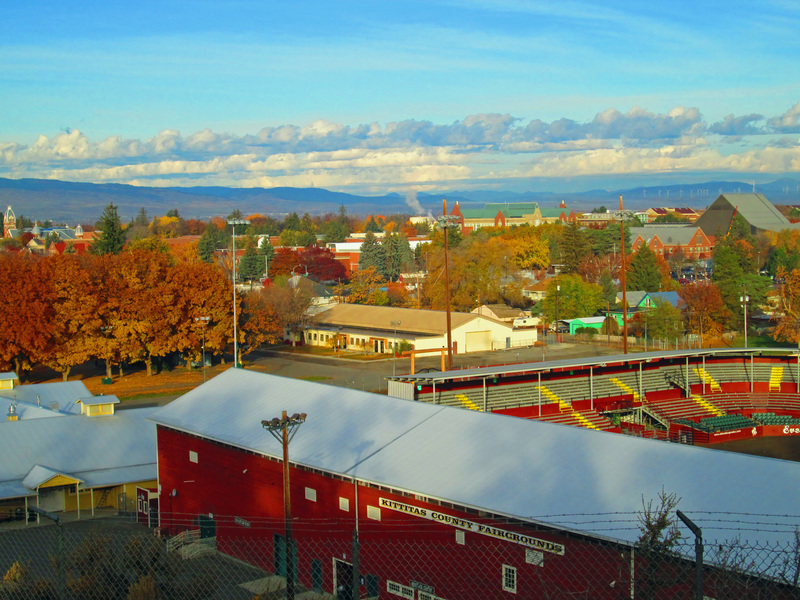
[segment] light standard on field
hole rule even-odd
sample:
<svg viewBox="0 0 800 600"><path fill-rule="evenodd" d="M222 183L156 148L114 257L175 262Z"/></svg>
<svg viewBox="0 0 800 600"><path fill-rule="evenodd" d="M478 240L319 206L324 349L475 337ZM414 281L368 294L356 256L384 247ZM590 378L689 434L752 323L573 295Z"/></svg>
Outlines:
<svg viewBox="0 0 800 600"><path fill-rule="evenodd" d="M233 284L233 323L234 345L234 368L239 367L238 356L238 345L237 322L236 295L236 258L235 235L235 229L236 225L249 225L251 221L240 219L228 219L227 223L232 226L232 249L233 253L232 262Z"/></svg>
<svg viewBox="0 0 800 600"><path fill-rule="evenodd" d="M397 352L397 328L401 323L400 319L397 321L391 321L391 324L394 328L394 335L392 344L393 356L393 377L395 374L395 368Z"/></svg>
<svg viewBox="0 0 800 600"><path fill-rule="evenodd" d="M556 289L556 332L555 330L556 336L556 342L560 341L559 340L559 306L560 286L561 285L557 284Z"/></svg>
<svg viewBox="0 0 800 600"><path fill-rule="evenodd" d="M206 382L205 357L205 330L210 320L210 316L203 316L199 317L194 317L195 322L201 324L202 340L202 365L203 379L204 383Z"/></svg>
<svg viewBox="0 0 800 600"><path fill-rule="evenodd" d="M268 420L262 420L262 426L282 445L283 453L283 484L285 531L286 592L286 600L294 600L295 587L294 582L294 569L292 545L291 507L288 453L289 445L301 424L308 418L306 413L296 413L287 418L287 411L282 411L281 417Z"/></svg>
<svg viewBox="0 0 800 600"><path fill-rule="evenodd" d="M444 263L445 285L446 319L447 359L447 369L452 371L452 355L451 311L450 286L448 248L449 244L448 239L448 230L451 225L455 225L458 220L457 215L447 215L447 204L446 199L443 199L443 215L437 219L438 225L443 228L444 244Z"/></svg>
<svg viewBox="0 0 800 600"><path fill-rule="evenodd" d="M747 305L749 301L749 296L744 293L740 297L740 301L743 308L744 313L744 334L745 348L749 347L748 346L748 342L747 319Z"/></svg>

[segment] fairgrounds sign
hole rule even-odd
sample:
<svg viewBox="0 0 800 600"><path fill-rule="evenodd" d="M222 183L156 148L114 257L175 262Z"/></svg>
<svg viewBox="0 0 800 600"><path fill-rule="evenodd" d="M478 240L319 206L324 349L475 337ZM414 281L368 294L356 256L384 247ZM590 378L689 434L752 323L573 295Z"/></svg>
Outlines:
<svg viewBox="0 0 800 600"><path fill-rule="evenodd" d="M384 498L379 498L380 507L395 511L404 513L428 520L437 522L497 539L508 541L540 551L544 551L559 555L565 555L565 548L562 544L540 539L491 526L470 521L465 519L419 507L398 502Z"/></svg>

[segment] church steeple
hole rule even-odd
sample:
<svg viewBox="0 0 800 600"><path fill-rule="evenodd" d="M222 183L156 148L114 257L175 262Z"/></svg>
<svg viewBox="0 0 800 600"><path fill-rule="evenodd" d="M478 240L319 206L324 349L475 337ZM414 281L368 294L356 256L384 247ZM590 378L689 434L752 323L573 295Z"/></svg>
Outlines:
<svg viewBox="0 0 800 600"><path fill-rule="evenodd" d="M3 233L5 238L11 237L11 230L16 229L16 218L12 208L8 206L3 219Z"/></svg>

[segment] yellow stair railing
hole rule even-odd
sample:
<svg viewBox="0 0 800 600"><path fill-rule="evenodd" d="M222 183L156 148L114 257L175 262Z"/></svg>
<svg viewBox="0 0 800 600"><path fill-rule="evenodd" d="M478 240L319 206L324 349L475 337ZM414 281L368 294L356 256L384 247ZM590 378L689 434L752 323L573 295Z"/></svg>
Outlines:
<svg viewBox="0 0 800 600"><path fill-rule="evenodd" d="M633 395L634 400L637 401L640 399L640 395L634 389L617 378L611 378L610 381L625 392L629 394Z"/></svg>
<svg viewBox="0 0 800 600"><path fill-rule="evenodd" d="M584 427L592 429L598 430L600 429L580 413L574 410L573 409L571 404L559 398L557 394L548 389L544 386L539 386L541 393L553 402L557 403L561 412L564 413L568 413Z"/></svg>
<svg viewBox="0 0 800 600"><path fill-rule="evenodd" d="M705 384L709 384L711 391L721 391L722 389L718 382L707 372L705 368L700 367L693 369L696 374L700 377L701 381Z"/></svg>
<svg viewBox="0 0 800 600"><path fill-rule="evenodd" d="M481 409L476 403L469 399L467 395L461 394L456 394L455 398L460 401L463 406L467 409L477 411L481 411Z"/></svg>
<svg viewBox="0 0 800 600"><path fill-rule="evenodd" d="M784 368L783 366L774 366L771 370L770 378L769 383L769 391L780 391Z"/></svg>
<svg viewBox="0 0 800 600"><path fill-rule="evenodd" d="M727 414L715 406L701 397L692 395L692 398L695 402L709 412L717 416L721 416Z"/></svg>

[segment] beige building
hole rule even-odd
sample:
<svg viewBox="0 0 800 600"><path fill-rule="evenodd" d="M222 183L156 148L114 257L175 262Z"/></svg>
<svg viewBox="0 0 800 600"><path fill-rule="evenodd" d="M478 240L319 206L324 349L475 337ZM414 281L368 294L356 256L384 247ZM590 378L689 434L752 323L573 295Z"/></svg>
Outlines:
<svg viewBox="0 0 800 600"><path fill-rule="evenodd" d="M350 304L338 304L318 313L314 316L314 324L309 326L304 333L306 344L331 348L364 350L368 352L390 354L405 342L417 350L447 348L446 312L442 311L423 310ZM456 352L460 353L482 351L533 344L536 340L536 332L531 330L517 331L509 323L475 313L463 313L451 312L451 337Z"/></svg>

